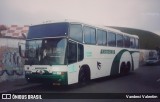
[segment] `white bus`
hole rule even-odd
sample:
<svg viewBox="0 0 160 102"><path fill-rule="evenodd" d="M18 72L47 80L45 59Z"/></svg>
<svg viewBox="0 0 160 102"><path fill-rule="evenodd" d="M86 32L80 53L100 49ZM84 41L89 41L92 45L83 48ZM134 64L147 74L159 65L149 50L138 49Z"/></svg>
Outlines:
<svg viewBox="0 0 160 102"><path fill-rule="evenodd" d="M46 24L42 24L30 26L26 42L25 59L25 77L28 82L43 82L50 83L50 82L54 85L68 85L76 83L84 83L92 79L108 76L116 75L121 74L125 74L135 70L135 69L139 67L139 57L138 42L139 38L135 35L131 35L123 33L117 30L112 30L106 27L97 27L92 25L76 22L72 22L66 21L64 22L57 22ZM18 47L21 48L21 46Z"/></svg>

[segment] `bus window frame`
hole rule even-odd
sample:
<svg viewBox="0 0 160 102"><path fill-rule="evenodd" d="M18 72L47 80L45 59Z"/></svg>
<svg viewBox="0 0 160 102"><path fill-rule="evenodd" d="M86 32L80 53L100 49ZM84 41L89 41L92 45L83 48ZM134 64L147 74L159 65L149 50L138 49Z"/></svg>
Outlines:
<svg viewBox="0 0 160 102"><path fill-rule="evenodd" d="M131 49L135 49L136 48L136 44L135 39L134 37L130 37L130 47ZM131 46L131 42L133 41L133 44Z"/></svg>
<svg viewBox="0 0 160 102"><path fill-rule="evenodd" d="M96 45L97 43L97 38L96 27L91 26L87 25L83 25L83 43L90 45ZM85 41L85 35L84 28L87 27L95 30L95 42L93 43L89 43Z"/></svg>
<svg viewBox="0 0 160 102"><path fill-rule="evenodd" d="M130 36L127 35L124 35L123 39L124 38L124 48L131 48L131 46L130 46ZM126 43L127 40L129 41ZM127 45L128 43L129 45ZM127 38L127 39L126 39ZM129 39L128 38L129 38Z"/></svg>
<svg viewBox="0 0 160 102"><path fill-rule="evenodd" d="M107 44L108 38L107 40L108 37L107 36L108 32L107 31L103 29L97 28L96 31L96 45L101 46L108 46L108 42ZM106 36L106 44L99 44L98 41L98 30L100 30L104 32L105 32Z"/></svg>
<svg viewBox="0 0 160 102"><path fill-rule="evenodd" d="M116 47L120 48L124 48L124 35L120 33L116 33L116 43ZM122 46L118 46L118 42L117 38L119 38L117 36L121 36L122 38Z"/></svg>
<svg viewBox="0 0 160 102"><path fill-rule="evenodd" d="M67 55L66 53L67 57L67 65L73 64L81 61L84 59L84 48L83 43L80 43L72 39L68 39L67 42L67 51L66 49L67 53L66 51ZM76 46L77 50L76 48L77 54L77 61L72 63L68 63L68 59L69 55L68 56L69 52L69 47L68 49L69 45L69 42L76 43L77 48ZM78 51L79 48L79 44L82 48L82 52L83 56L82 59L79 59L79 49Z"/></svg>
<svg viewBox="0 0 160 102"><path fill-rule="evenodd" d="M108 30L107 33L107 46L112 47L117 47L116 36L116 32L115 32ZM111 33L115 35L115 42L114 40L115 45L113 46L114 45L109 45L109 33Z"/></svg>
<svg viewBox="0 0 160 102"><path fill-rule="evenodd" d="M85 42L84 41L84 35L83 31L84 33L83 29L83 25L79 23L70 23L69 26L68 30L69 28L68 32L68 36L69 38L81 43ZM78 40L73 38L74 37L71 37L70 33L71 25L81 25L82 37L81 41Z"/></svg>

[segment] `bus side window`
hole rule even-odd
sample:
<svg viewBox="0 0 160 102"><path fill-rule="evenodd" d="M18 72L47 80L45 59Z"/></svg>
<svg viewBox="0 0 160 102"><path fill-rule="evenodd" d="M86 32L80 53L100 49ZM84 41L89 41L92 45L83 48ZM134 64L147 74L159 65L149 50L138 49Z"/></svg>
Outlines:
<svg viewBox="0 0 160 102"><path fill-rule="evenodd" d="M124 36L124 42L125 48L130 48L130 38L128 36Z"/></svg>
<svg viewBox="0 0 160 102"><path fill-rule="evenodd" d="M123 47L123 35L117 34L116 37L117 43L117 47Z"/></svg>
<svg viewBox="0 0 160 102"><path fill-rule="evenodd" d="M84 52L84 48L83 45L79 44L78 45L78 61L82 61L84 57L84 53L82 52Z"/></svg>
<svg viewBox="0 0 160 102"><path fill-rule="evenodd" d="M112 32L108 32L108 41L107 39L108 43L108 47L109 46L115 47L116 45L116 34Z"/></svg>
<svg viewBox="0 0 160 102"><path fill-rule="evenodd" d="M71 24L70 27L70 37L77 41L82 42L83 42L82 28L83 27L79 24Z"/></svg>
<svg viewBox="0 0 160 102"><path fill-rule="evenodd" d="M68 64L71 64L77 62L77 43L70 41L68 43L68 58L67 56L68 60Z"/></svg>
<svg viewBox="0 0 160 102"><path fill-rule="evenodd" d="M84 39L85 43L90 44L96 44L96 30L97 29L93 28L87 26L84 26Z"/></svg>
<svg viewBox="0 0 160 102"><path fill-rule="evenodd" d="M107 45L107 33L105 31L97 29L97 44L100 45Z"/></svg>

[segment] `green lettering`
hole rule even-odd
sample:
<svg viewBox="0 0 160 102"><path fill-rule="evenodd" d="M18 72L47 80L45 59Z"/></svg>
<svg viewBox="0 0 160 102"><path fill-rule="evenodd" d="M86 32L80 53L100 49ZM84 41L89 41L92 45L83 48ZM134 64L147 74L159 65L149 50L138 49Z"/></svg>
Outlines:
<svg viewBox="0 0 160 102"><path fill-rule="evenodd" d="M109 50L101 49L100 54L115 54L115 50Z"/></svg>

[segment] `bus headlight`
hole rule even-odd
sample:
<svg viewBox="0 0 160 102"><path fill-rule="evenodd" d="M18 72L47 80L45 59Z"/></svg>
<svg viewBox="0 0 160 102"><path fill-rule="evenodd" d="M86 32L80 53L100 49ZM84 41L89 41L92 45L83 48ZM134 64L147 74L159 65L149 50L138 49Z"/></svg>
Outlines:
<svg viewBox="0 0 160 102"><path fill-rule="evenodd" d="M29 71L25 71L25 74L31 74L33 72Z"/></svg>
<svg viewBox="0 0 160 102"><path fill-rule="evenodd" d="M60 75L64 75L64 72L57 71L53 71L52 74Z"/></svg>

